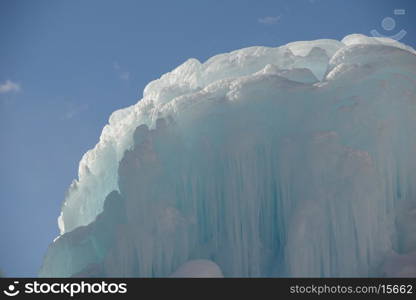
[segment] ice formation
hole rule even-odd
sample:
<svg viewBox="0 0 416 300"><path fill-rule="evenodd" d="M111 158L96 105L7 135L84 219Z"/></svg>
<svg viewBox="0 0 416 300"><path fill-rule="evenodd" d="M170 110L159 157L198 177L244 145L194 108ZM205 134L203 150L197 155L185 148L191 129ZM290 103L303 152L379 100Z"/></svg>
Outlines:
<svg viewBox="0 0 416 300"><path fill-rule="evenodd" d="M50 245L39 276L162 276L190 274L195 270L227 276L416 276L416 80L416 53L412 48L392 40L350 34L341 41L325 40L292 43L275 48L252 47L214 56L204 63L191 59L146 86L141 100L136 104L113 113L104 129L97 145L83 156L79 166L79 178L70 185L58 222L62 234Z"/></svg>
<svg viewBox="0 0 416 300"><path fill-rule="evenodd" d="M195 260L189 261L184 264L178 268L175 272L170 275L170 277L179 278L219 278L223 277L222 272L218 265L211 261L199 259L200 260Z"/></svg>

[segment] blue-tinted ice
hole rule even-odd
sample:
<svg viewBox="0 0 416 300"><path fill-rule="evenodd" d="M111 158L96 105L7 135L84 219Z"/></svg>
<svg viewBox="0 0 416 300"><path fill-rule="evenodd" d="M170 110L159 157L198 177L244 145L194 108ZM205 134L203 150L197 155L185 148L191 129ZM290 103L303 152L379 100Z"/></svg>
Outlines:
<svg viewBox="0 0 416 300"><path fill-rule="evenodd" d="M196 270L205 274L233 276L416 276L416 55L412 48L391 40L349 35L341 41L329 40L298 42L275 48L253 47L215 56L204 63L192 59L147 85L143 98L137 104L113 113L95 148L86 153L80 162L79 177L69 188L59 219L61 233L48 250L39 276L168 276L178 270Z"/></svg>

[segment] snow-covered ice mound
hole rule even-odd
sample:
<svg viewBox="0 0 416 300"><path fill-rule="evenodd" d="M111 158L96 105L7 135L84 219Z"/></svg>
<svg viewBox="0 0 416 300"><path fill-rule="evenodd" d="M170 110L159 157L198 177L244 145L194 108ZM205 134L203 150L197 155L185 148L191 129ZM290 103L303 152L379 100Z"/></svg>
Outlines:
<svg viewBox="0 0 416 300"><path fill-rule="evenodd" d="M325 40L292 43L276 48L252 47L214 56L204 63L191 59L146 86L141 100L136 104L113 113L95 148L85 154L79 165L79 178L70 186L58 221L61 233L48 250L39 276L167 276L195 260L202 260L218 267L218 273L227 276L381 276L416 275L416 137L416 53L412 48L391 40L350 34L341 41Z"/></svg>

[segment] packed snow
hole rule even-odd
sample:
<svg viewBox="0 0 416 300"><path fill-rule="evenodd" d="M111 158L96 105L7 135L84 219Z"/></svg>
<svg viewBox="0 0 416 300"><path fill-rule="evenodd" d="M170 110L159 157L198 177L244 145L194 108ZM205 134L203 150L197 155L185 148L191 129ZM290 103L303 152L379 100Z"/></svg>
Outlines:
<svg viewBox="0 0 416 300"><path fill-rule="evenodd" d="M45 277L66 276L156 276L214 276L416 276L416 51L396 41L353 34L340 41L330 39L292 43L275 48L252 47L214 56L203 63L193 58L147 85L140 100L135 105L113 112L96 146L85 154L80 162L78 179L73 181L67 193L58 222L61 234L49 247L39 275Z"/></svg>

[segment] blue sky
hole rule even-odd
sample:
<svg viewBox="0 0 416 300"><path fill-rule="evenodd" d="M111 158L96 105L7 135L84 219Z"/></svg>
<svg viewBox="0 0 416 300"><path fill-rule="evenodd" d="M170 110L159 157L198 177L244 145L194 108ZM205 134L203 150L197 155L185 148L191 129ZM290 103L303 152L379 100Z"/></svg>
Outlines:
<svg viewBox="0 0 416 300"><path fill-rule="evenodd" d="M77 173L78 163L83 153L94 146L112 111L137 102L145 85L192 56L203 61L215 54L255 45L276 46L292 41L325 38L340 39L349 33L363 33L369 35L373 28L386 35L392 35L403 29L408 32L401 41L416 47L415 23L416 1L408 0L384 1L380 0L354 1L327 0L249 1L181 1L76 0L64 1L0 0L0 242L0 269L8 276L35 276L48 245L58 233L56 220L67 188ZM392 17L395 21L395 28L389 31L382 28L382 19ZM405 9L405 15L394 15L394 9Z"/></svg>

